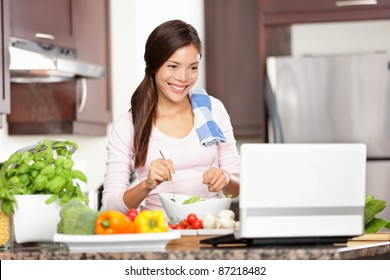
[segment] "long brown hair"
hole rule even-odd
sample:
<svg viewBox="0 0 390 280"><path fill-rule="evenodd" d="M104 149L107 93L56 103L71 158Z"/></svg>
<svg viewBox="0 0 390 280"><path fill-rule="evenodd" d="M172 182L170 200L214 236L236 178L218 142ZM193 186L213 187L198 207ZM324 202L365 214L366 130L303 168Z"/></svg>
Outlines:
<svg viewBox="0 0 390 280"><path fill-rule="evenodd" d="M156 117L156 112L158 97L155 82L155 74L158 70L172 55L175 51L184 46L192 44L196 47L201 55L201 42L197 32L194 27L180 20L173 20L163 23L155 28L149 36L146 43L144 58L146 64L145 71L145 75L142 81L133 94L131 100L131 110L134 128L134 140L135 168L145 165L152 127Z"/></svg>

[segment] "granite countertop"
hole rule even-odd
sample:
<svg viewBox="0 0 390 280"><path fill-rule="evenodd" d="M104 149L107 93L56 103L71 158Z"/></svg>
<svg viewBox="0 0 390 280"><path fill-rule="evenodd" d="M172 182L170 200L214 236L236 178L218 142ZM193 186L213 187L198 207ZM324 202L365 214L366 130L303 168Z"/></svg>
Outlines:
<svg viewBox="0 0 390 280"><path fill-rule="evenodd" d="M237 260L330 260L353 259L390 259L390 242L359 242L349 244L321 245L285 246L271 246L251 247L226 245L218 247L213 247L209 245L200 245L199 240L206 237L192 236L183 236L179 239L170 241L164 251L146 252L70 252L65 244L57 243L45 243L15 244L13 251L0 252L0 260L25 260L52 259L59 260L63 259L72 260L96 259L103 260L210 260L214 259Z"/></svg>

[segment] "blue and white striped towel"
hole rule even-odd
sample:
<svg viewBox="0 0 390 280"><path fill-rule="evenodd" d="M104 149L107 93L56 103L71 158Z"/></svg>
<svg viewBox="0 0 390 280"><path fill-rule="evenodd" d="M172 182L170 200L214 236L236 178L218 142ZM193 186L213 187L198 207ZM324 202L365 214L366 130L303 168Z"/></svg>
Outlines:
<svg viewBox="0 0 390 280"><path fill-rule="evenodd" d="M219 141L226 142L225 136L214 120L213 121L211 110L212 110L210 97L204 89L194 89L190 91L189 95L194 115L194 122L195 128L198 134L200 141L203 146L207 146Z"/></svg>

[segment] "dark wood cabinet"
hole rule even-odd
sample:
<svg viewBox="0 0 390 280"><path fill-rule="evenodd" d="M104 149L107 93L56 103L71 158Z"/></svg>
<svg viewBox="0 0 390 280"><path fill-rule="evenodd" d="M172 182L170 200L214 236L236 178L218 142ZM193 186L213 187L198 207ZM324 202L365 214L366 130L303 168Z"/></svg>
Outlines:
<svg viewBox="0 0 390 280"><path fill-rule="evenodd" d="M75 46L75 35L76 27L74 23L74 14L76 11L76 2L80 0L12 0L10 4L11 19L11 36L27 39L43 43L47 43L54 44L59 46L73 49Z"/></svg>
<svg viewBox="0 0 390 280"><path fill-rule="evenodd" d="M243 1L231 0L214 0L210 1L205 1L205 24L206 28L205 37L206 83L206 88L209 94L218 98L223 102L230 116L234 130L235 136L258 136L265 130L264 123L264 105L260 93L260 83L257 77L260 76L259 58L258 33L258 11L257 0L247 0Z"/></svg>
<svg viewBox="0 0 390 280"><path fill-rule="evenodd" d="M109 0L72 0L73 16L73 39L77 59L102 66L106 69L106 77L97 79L76 79L59 83L33 83L25 84L11 83L11 114L7 116L9 135L24 134L71 134L97 136L103 136L107 134L107 126L112 120L110 77L109 22Z"/></svg>
<svg viewBox="0 0 390 280"><path fill-rule="evenodd" d="M326 22L360 20L371 20L389 18L390 8L390 0L323 0L319 1L305 0L296 0L292 1L286 0L260 0L263 4L262 13L264 17L264 22L267 26L271 25L275 25L299 23Z"/></svg>
<svg viewBox="0 0 390 280"><path fill-rule="evenodd" d="M83 107L83 98L87 98L83 109L78 106L78 117L79 122L87 123L96 125L101 124L106 124L112 121L112 111L110 83L110 70L109 72L110 63L109 59L110 55L109 18L109 5L107 0L78 0L75 5L78 14L76 23L77 27L76 38L76 47L77 57L85 61L100 65L106 69L106 77L103 79L87 79L83 86L83 81L79 81L77 102Z"/></svg>
<svg viewBox="0 0 390 280"><path fill-rule="evenodd" d="M306 23L390 19L390 0L364 1L335 1L325 0L321 1L303 0L208 0L204 2L205 18L206 87L209 93L219 98L225 105L230 115L236 137L255 137L261 141L268 142L267 115L264 98L264 84L266 69L266 60L268 56L291 55L291 24Z"/></svg>
<svg viewBox="0 0 390 280"><path fill-rule="evenodd" d="M0 33L2 39L0 45L0 107L0 128L2 127L3 115L10 113L10 91L9 68L9 58L8 47L9 25L9 0L0 0Z"/></svg>

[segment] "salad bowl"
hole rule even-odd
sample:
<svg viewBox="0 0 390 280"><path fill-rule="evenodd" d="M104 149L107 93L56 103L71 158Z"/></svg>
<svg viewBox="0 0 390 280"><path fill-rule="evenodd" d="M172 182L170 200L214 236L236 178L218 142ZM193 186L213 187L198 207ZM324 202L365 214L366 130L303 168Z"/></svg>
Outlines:
<svg viewBox="0 0 390 280"><path fill-rule="evenodd" d="M212 214L217 215L220 210L229 209L231 202L231 198L211 198L209 199L191 196L187 195L175 194L175 201L172 200L172 193L159 193L160 200L168 218L171 223L176 223L186 218L188 214L192 213L196 214L198 218L202 219L203 215L207 212L211 212Z"/></svg>

